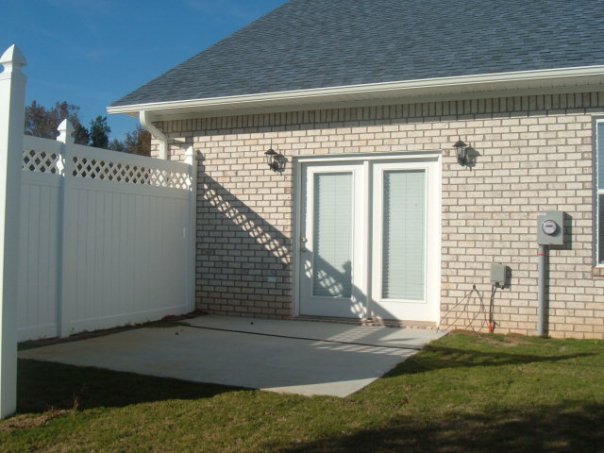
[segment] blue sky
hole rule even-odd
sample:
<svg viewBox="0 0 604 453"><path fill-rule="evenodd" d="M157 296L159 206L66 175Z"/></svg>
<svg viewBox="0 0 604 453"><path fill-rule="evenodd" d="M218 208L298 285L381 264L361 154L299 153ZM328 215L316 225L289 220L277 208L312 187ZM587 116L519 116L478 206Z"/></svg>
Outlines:
<svg viewBox="0 0 604 453"><path fill-rule="evenodd" d="M80 118L86 126L97 114L107 115L106 108L109 104L282 4L287 0L54 0L0 0L0 53L14 43L21 49L29 62L24 72L28 75L27 102L34 100L48 106L63 100L80 107ZM111 137L122 138L125 133L135 128L137 121L123 116L109 115L109 124L112 129Z"/></svg>

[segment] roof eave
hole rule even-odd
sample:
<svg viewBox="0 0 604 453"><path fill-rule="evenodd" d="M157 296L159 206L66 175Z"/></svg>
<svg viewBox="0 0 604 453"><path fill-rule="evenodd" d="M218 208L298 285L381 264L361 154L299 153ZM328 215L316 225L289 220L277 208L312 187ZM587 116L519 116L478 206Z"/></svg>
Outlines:
<svg viewBox="0 0 604 453"><path fill-rule="evenodd" d="M177 101L137 104L107 107L108 113L138 116L141 111L149 112L155 120L159 120L192 117L203 117L323 108L380 103L393 103L409 101L428 101L462 99L516 95L535 93L575 92L604 89L604 65L583 67L512 72L454 77L449 77L313 89L263 93L257 94Z"/></svg>

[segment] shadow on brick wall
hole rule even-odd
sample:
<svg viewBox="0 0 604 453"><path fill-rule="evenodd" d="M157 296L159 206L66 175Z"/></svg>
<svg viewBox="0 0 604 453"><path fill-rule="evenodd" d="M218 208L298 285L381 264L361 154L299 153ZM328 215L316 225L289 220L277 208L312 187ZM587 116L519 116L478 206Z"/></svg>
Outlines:
<svg viewBox="0 0 604 453"><path fill-rule="evenodd" d="M196 295L198 308L211 313L286 317L291 315L291 240L205 172L205 167L201 157L198 168L199 175L197 215L197 262Z"/></svg>
<svg viewBox="0 0 604 453"><path fill-rule="evenodd" d="M205 172L202 157L198 165L199 177L198 190L196 299L198 308L212 314L286 318L293 316L293 286L292 241L284 234ZM315 265L314 275L315 289L329 297L350 297L357 302L351 303L349 318L361 318L365 310L361 302L368 298L363 291L350 283L351 262L342 263L341 269L337 269L316 255L306 260L304 271L310 275L313 271L309 266L310 261Z"/></svg>

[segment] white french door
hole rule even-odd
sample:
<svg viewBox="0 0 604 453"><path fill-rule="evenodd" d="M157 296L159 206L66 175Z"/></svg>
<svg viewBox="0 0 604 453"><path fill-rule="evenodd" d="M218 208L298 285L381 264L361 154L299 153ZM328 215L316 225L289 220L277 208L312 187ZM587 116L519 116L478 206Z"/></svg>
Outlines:
<svg viewBox="0 0 604 453"><path fill-rule="evenodd" d="M309 166L305 168L304 181L304 195L302 202L303 221L300 229L299 254L301 260L300 297L303 302L300 306L300 314L307 315L362 318L366 316L366 275L364 249L358 245L366 235L363 221L365 214L363 204L359 201L363 198L364 190L363 174L361 165L347 165Z"/></svg>
<svg viewBox="0 0 604 453"><path fill-rule="evenodd" d="M396 163L378 163L373 166L373 188L372 205L373 209L372 260L372 298L371 310L374 317L389 319L421 321L437 321L439 314L438 293L440 243L438 185L434 180L436 171L430 163L423 162L405 163Z"/></svg>
<svg viewBox="0 0 604 453"><path fill-rule="evenodd" d="M298 228L299 283L298 296L298 311L302 315L356 318L378 317L384 319L437 322L439 317L440 265L440 217L439 172L438 158L403 160L365 158L343 162L323 162L319 160L302 163L300 168L301 188L298 210L300 222Z"/></svg>

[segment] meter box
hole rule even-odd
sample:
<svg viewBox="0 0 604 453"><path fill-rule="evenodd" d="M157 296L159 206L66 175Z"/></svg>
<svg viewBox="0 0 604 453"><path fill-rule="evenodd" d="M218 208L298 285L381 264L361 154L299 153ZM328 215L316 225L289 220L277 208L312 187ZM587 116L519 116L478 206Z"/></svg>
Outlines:
<svg viewBox="0 0 604 453"><path fill-rule="evenodd" d="M545 245L564 246L564 213L560 211L549 211L547 212L539 213L537 219L537 243L540 245Z"/></svg>

